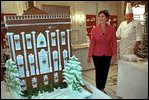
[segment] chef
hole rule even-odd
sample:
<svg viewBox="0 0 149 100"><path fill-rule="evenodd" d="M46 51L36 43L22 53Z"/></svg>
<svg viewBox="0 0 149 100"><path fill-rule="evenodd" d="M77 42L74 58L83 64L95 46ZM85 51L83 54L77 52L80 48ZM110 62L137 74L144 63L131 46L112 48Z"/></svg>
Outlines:
<svg viewBox="0 0 149 100"><path fill-rule="evenodd" d="M120 41L120 58L122 58L122 55L131 54L133 54L139 50L139 47L141 43L142 37L143 32L142 27L140 22L133 19L133 14L132 10L131 3L127 3L125 15L125 19L127 19L120 24L116 33L117 37Z"/></svg>

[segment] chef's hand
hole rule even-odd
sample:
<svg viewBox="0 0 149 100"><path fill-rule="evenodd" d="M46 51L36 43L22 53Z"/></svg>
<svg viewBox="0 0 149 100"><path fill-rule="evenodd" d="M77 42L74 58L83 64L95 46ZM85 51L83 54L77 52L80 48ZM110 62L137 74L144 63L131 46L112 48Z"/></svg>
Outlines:
<svg viewBox="0 0 149 100"><path fill-rule="evenodd" d="M136 52L140 49L139 46L141 43L140 41L137 41L133 49L134 51L135 52Z"/></svg>
<svg viewBox="0 0 149 100"><path fill-rule="evenodd" d="M88 57L87 62L90 63L91 63L91 57Z"/></svg>

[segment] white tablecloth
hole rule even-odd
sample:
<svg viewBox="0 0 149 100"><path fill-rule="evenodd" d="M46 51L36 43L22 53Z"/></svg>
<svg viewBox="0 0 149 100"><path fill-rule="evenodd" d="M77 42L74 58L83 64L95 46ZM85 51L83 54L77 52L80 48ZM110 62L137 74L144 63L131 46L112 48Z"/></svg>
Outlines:
<svg viewBox="0 0 149 100"><path fill-rule="evenodd" d="M120 60L118 62L118 71L117 88L117 96L123 97L125 99L144 99L148 98L148 62L131 62Z"/></svg>

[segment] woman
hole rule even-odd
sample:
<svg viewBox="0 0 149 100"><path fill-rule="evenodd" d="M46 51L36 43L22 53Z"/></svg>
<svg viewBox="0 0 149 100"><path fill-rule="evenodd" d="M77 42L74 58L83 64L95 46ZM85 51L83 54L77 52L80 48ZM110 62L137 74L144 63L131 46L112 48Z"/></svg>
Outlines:
<svg viewBox="0 0 149 100"><path fill-rule="evenodd" d="M92 30L91 35L91 39L89 48L88 57L88 61L90 64L91 60L92 57L96 71L96 85L98 89L104 92L105 92L104 90L107 78L110 65L111 59L112 57L112 63L115 62L117 53L117 48L116 35L116 31L113 26L112 26L106 23L108 22L110 16L107 10L102 10L104 11L100 11L98 15L99 24L95 27Z"/></svg>

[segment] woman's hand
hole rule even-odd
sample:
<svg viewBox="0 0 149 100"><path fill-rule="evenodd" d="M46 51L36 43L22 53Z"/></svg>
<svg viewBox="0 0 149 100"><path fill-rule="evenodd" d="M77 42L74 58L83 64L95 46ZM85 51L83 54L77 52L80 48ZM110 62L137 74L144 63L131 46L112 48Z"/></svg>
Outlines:
<svg viewBox="0 0 149 100"><path fill-rule="evenodd" d="M112 59L111 63L114 64L115 63L117 58L115 54L113 57L112 55Z"/></svg>
<svg viewBox="0 0 149 100"><path fill-rule="evenodd" d="M121 40L121 37L116 37L117 40Z"/></svg>
<svg viewBox="0 0 149 100"><path fill-rule="evenodd" d="M87 62L90 63L91 63L91 57L88 57Z"/></svg>

